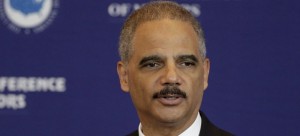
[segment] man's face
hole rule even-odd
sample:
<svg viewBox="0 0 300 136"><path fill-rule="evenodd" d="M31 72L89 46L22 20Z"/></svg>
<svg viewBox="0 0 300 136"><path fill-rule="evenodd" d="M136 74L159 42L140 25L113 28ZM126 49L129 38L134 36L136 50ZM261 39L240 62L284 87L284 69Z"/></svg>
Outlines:
<svg viewBox="0 0 300 136"><path fill-rule="evenodd" d="M208 75L209 71L209 59L202 59L199 50L199 39L193 28L189 23L175 20L163 19L164 20L150 21L142 24L137 28L132 42L133 44L133 50L132 55L127 65L123 62L118 62L118 71L122 90L130 93L133 102L137 110L140 119L143 125L148 123L186 123L194 120L199 110L201 104L203 93L207 86Z"/></svg>

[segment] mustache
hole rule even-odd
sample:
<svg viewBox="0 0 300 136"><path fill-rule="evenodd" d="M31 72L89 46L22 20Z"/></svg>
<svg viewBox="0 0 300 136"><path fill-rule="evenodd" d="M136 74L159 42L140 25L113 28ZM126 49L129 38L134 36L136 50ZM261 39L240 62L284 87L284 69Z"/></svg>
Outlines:
<svg viewBox="0 0 300 136"><path fill-rule="evenodd" d="M158 92L157 92L153 94L153 98L158 98L167 97L171 95L172 96L180 97L185 98L187 97L186 93L180 89L176 86L168 86L164 88Z"/></svg>

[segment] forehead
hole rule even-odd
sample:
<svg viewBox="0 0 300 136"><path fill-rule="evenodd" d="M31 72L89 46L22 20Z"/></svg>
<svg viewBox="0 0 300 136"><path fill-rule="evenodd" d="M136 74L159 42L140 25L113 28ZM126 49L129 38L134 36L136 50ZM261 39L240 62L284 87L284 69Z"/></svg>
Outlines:
<svg viewBox="0 0 300 136"><path fill-rule="evenodd" d="M142 24L138 26L135 33L132 41L133 49L133 57L136 55L157 55L161 53L165 54L168 53L173 53L173 55L178 55L178 53L183 54L192 54L199 55L199 38L190 23L177 20L163 19L161 20L149 21Z"/></svg>

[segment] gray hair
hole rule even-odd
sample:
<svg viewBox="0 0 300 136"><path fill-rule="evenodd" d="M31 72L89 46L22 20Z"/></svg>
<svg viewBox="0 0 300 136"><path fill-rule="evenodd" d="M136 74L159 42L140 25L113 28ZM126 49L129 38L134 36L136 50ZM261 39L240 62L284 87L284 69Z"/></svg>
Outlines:
<svg viewBox="0 0 300 136"><path fill-rule="evenodd" d="M166 1L155 1L146 4L139 9L135 11L128 17L123 26L121 31L119 43L119 54L121 58L121 60L127 64L132 54L133 50L132 40L137 27L143 23L150 21L165 19L165 18L173 20L177 20L186 22L190 23L195 31L199 38L199 50L202 58L204 59L206 56L206 49L205 42L204 33L200 24L194 16L187 10L178 4L174 2Z"/></svg>

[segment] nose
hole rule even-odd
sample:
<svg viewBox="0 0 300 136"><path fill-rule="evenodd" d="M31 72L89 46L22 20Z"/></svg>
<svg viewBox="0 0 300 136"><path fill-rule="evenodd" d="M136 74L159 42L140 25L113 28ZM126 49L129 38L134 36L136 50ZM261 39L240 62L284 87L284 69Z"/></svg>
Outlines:
<svg viewBox="0 0 300 136"><path fill-rule="evenodd" d="M164 72L162 76L161 81L162 85L181 85L181 79L179 75L179 70L176 66L175 64L169 64L167 65L166 65L163 71Z"/></svg>

